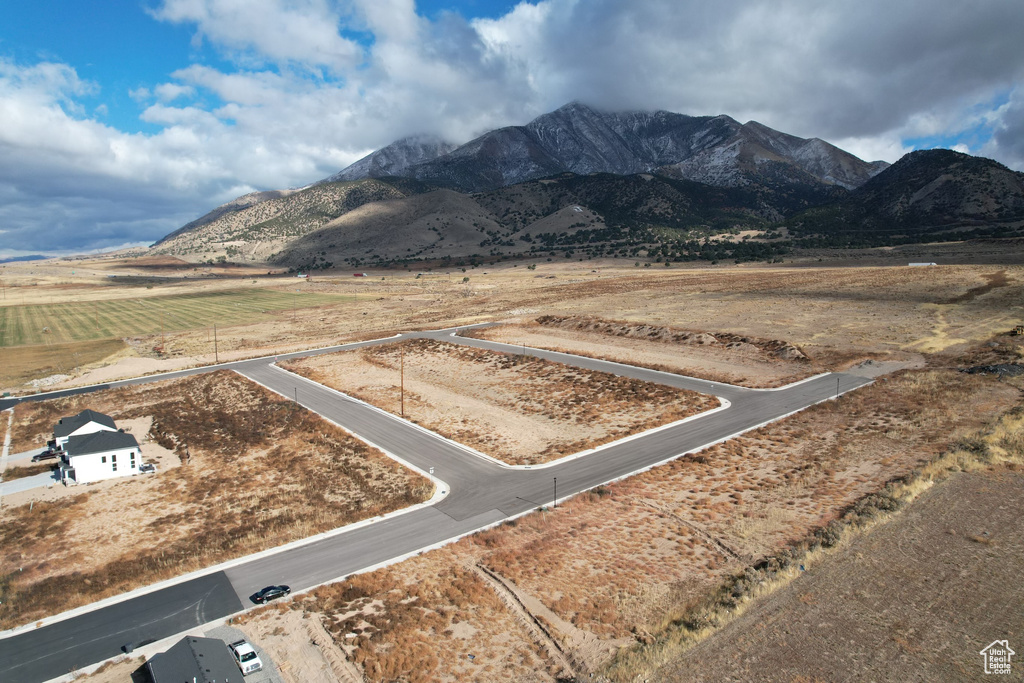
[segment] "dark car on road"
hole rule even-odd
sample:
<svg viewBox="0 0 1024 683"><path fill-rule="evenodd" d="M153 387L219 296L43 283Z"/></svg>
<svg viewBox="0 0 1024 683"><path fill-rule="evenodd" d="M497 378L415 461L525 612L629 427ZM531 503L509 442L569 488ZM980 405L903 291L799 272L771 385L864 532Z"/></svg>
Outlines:
<svg viewBox="0 0 1024 683"><path fill-rule="evenodd" d="M59 453L51 449L47 449L31 458L31 462L35 463L47 460L59 458Z"/></svg>
<svg viewBox="0 0 1024 683"><path fill-rule="evenodd" d="M286 596L290 593L290 587L286 585L275 585L268 586L258 591L250 597L254 603L262 604L274 599Z"/></svg>

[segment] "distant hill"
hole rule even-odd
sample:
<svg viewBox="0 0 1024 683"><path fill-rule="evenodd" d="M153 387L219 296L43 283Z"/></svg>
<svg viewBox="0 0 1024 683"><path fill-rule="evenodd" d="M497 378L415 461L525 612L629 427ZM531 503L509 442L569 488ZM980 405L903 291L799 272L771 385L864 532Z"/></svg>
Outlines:
<svg viewBox="0 0 1024 683"><path fill-rule="evenodd" d="M404 197L431 189L416 180L393 178L342 182L320 183L303 189L247 195L212 211L202 218L170 234L152 247L152 253L173 255L193 261L219 260L270 262L293 241L325 225L336 218L367 203Z"/></svg>
<svg viewBox="0 0 1024 683"><path fill-rule="evenodd" d="M43 255L29 255L25 256L11 257L0 259L0 263L19 262L27 261L42 260L46 259L51 257Z"/></svg>
<svg viewBox="0 0 1024 683"><path fill-rule="evenodd" d="M622 176L610 174L575 175L566 173L481 193L468 194L445 189L369 203L347 213L289 244L275 259L275 263L303 270L325 263L356 265L412 260L479 259L517 255L564 254L568 252L628 256L646 244L668 241L692 241L711 234L769 226L778 209L764 205L759 193L743 188L723 188L650 174Z"/></svg>
<svg viewBox="0 0 1024 683"><path fill-rule="evenodd" d="M915 238L947 232L1001 227L1015 231L1024 225L1024 173L1015 172L992 160L943 149L910 152L887 169L836 202L809 209L786 220L786 226L797 236L818 236L840 244L854 242L878 244L888 239Z"/></svg>

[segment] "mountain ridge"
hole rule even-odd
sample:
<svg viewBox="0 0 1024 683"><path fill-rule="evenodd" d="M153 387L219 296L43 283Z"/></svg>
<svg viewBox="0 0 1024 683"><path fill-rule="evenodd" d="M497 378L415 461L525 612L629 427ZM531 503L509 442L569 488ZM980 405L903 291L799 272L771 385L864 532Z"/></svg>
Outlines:
<svg viewBox="0 0 1024 683"><path fill-rule="evenodd" d="M885 162L866 162L816 137L808 140L776 131L754 121L743 125L726 115L695 117L661 110L653 111L601 112L577 101L542 115L523 126L509 126L490 131L454 149L406 166L398 174L463 191L485 191L563 172L582 174L601 172L623 175L648 172L675 166L676 176L729 187L756 182L756 178L737 173L742 156L793 165L819 182L853 189L884 168ZM364 158L340 173L347 179L374 177ZM739 148L737 154L711 154L717 148L730 145Z"/></svg>
<svg viewBox="0 0 1024 683"><path fill-rule="evenodd" d="M576 253L685 260L693 258L775 258L795 244L848 244L858 240L916 239L942 230L981 227L988 232L1024 228L1024 176L988 160L941 150L908 155L891 167L884 162L866 162L818 138L801 138L774 130L754 120L741 124L726 115L694 117L668 112L601 112L576 102L534 119L527 125L498 128L459 146L435 136L408 136L366 156L337 174L302 189L252 193L227 203L165 237L152 249L192 260L249 260L304 269L431 260L571 256ZM749 231L742 240L714 236Z"/></svg>

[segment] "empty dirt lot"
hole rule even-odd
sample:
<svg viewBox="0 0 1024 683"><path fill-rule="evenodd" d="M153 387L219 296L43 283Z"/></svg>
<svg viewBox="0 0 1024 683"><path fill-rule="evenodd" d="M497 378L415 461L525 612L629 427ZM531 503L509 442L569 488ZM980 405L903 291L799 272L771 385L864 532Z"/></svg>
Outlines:
<svg viewBox="0 0 1024 683"><path fill-rule="evenodd" d="M783 589L757 603L740 618L649 678L653 681L837 681L896 680L962 681L985 679L980 650L996 639L1008 639L1017 650L1024 634L1024 586L1018 579L1024 554L1024 473L1019 469L998 468L991 471L963 473L933 487L920 500L890 522L854 540L840 552L824 560Z"/></svg>
<svg viewBox="0 0 1024 683"><path fill-rule="evenodd" d="M530 357L492 352L433 340L414 340L407 342L308 358L282 364L286 368L396 414L403 410L400 388L404 374L404 416L449 438L514 465L543 463L717 407L718 399L689 391L574 367Z"/></svg>
<svg viewBox="0 0 1024 683"><path fill-rule="evenodd" d="M582 316L541 316L532 321L466 331L467 336L593 357L748 387L771 387L785 385L831 368L834 358L809 360L799 348L780 340L768 340L725 334L713 335L706 332L669 327L612 321ZM849 361L864 359L865 354L853 354Z"/></svg>
<svg viewBox="0 0 1024 683"><path fill-rule="evenodd" d="M44 441L57 419L88 407L111 415L119 425L133 428L142 445L143 460L158 462L158 473L77 486L35 490L4 498L0 517L0 628L7 628L127 590L394 510L430 498L432 485L321 418L231 372L220 372L43 403L20 403L15 412L16 444L37 444Z"/></svg>

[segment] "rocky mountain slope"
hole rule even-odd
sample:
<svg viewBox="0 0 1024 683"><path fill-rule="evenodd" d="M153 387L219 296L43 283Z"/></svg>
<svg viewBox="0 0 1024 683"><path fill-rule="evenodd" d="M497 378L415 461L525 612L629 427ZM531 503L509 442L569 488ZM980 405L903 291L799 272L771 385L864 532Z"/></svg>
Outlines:
<svg viewBox="0 0 1024 683"><path fill-rule="evenodd" d="M905 238L917 235L985 228L1018 229L1024 225L1024 173L1015 172L992 160L942 149L910 152L886 170L836 202L810 209L789 219L786 224L795 235L816 235L835 239L839 244L852 241L874 243L890 238Z"/></svg>
<svg viewBox="0 0 1024 683"><path fill-rule="evenodd" d="M641 245L693 241L712 234L768 226L777 209L763 206L759 194L744 188L723 188L650 174L618 175L598 173L583 176L567 173L549 178L534 180L488 192L468 194L446 189L362 205L289 244L276 258L277 263L300 269L314 268L325 262L355 266L417 259L430 260L507 257L513 255L563 255L576 253L628 256L639 251Z"/></svg>
<svg viewBox="0 0 1024 683"><path fill-rule="evenodd" d="M505 127L485 134L447 153L399 168L399 164L374 172L367 156L338 175L348 179L394 174L413 177L428 183L470 192L491 190L535 178L566 172L578 174L605 173L624 175L668 169L675 176L721 186L744 186L779 175L777 169L759 175L759 165L772 164L789 167L784 183L837 185L851 190L885 167L885 162L868 163L819 139L806 140L775 131L754 121L743 126L728 116L694 117L664 111L648 112L600 112L576 101L521 126ZM397 149L404 150L409 146L400 140ZM439 145L429 151L441 151Z"/></svg>
<svg viewBox="0 0 1024 683"><path fill-rule="evenodd" d="M322 181L326 183L405 175L411 166L431 160L446 154L457 148L456 144L445 141L437 136L420 135L403 138L366 156L340 172Z"/></svg>
<svg viewBox="0 0 1024 683"><path fill-rule="evenodd" d="M202 218L170 234L152 247L152 253L176 255L191 261L221 260L269 262L291 242L325 225L339 216L368 203L406 197L431 189L413 180L392 178L386 180L372 179L348 182L324 182L300 190L261 194L270 196L260 201L244 201L249 195L217 208Z"/></svg>

